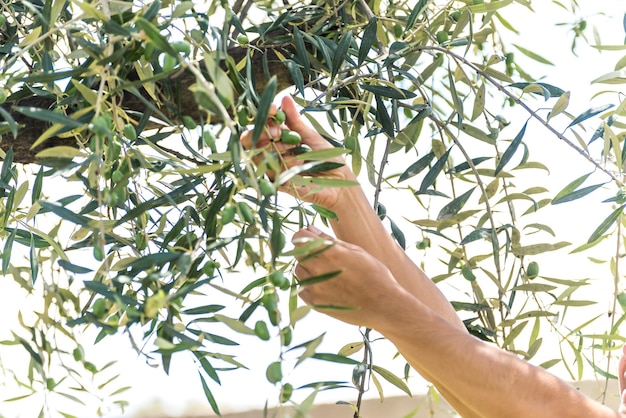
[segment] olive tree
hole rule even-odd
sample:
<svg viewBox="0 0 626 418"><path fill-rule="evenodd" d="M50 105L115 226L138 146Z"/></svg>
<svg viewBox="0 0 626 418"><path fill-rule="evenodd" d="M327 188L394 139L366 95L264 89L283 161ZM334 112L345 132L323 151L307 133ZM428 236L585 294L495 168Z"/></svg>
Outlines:
<svg viewBox="0 0 626 418"><path fill-rule="evenodd" d="M576 380L587 370L612 380L613 352L624 340L617 332L623 321L626 296L620 290L625 196L623 191L624 137L624 98L605 89L598 97L604 104L571 114L568 108L570 92L530 74L525 66L551 64L530 46L508 43L506 35L515 32L514 10L533 9L531 0L388 1L262 1L160 2L35 0L4 3L0 17L0 70L2 74L0 201L1 273L44 302L3 344L3 350L24 350L31 357L27 368L11 371L23 394L11 400L18 403L43 390L50 395L41 416L53 415L54 395L80 402L89 390L124 407L124 388L106 374L114 357L99 363L90 359L86 332L95 330L95 343L117 334L128 334L128 343L147 358L156 355L167 373L173 356L188 354L197 360L199 382L212 409L219 414L219 403L212 391L223 373L245 367L232 354L232 347L250 337L278 341L282 349L265 373L280 394L269 402L307 411L319 391L348 386L356 389L351 403L358 417L361 397L369 380L382 393L382 379L409 393L409 366L401 377L372 361L376 345L369 330L363 330L363 341L343 341L339 352L318 352L321 337L295 326L311 310L297 299L298 284L292 275L293 253L286 241L301 227L337 217L330 209L301 202L277 192L282 181L298 181L323 188L355 186L317 174L336 167L327 160L343 154L369 190L373 206L399 246L431 258L427 271L435 282L462 290L452 301L471 334L529 360L545 357L547 334L556 333L561 355L540 361L546 369L560 364ZM267 153L261 165L252 163L259 150L244 150L239 136L250 128L256 139L263 130L276 95L286 92L294 97L313 126L335 147L317 152L301 146L303 165L283 172L273 181L263 176L268 167L281 171L280 156ZM614 255L589 256L611 274L614 290L608 315L586 315L583 321L567 320L578 310L598 303L584 295L593 278L543 275L547 252L581 253L611 239ZM527 143L528 126L542 126L546 140L575 151L589 174L574 176L558 190L547 190L542 179L553 170ZM582 198L599 200L597 193L609 194L605 212L590 214L597 229L573 244L559 239L540 214L548 208L564 215ZM287 358L295 371L304 360L352 365L354 372L344 381L315 382L296 388L284 378ZM570 13L572 51L589 37L584 18L577 20L577 1L553 2ZM595 83L624 84L623 58ZM245 284L228 279L242 269L249 271ZM596 49L623 50L623 46L605 46L596 38Z"/></svg>

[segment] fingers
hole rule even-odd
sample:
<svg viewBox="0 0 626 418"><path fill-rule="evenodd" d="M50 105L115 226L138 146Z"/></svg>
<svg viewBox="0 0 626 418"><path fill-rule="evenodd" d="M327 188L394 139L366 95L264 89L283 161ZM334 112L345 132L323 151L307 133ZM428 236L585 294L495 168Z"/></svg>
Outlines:
<svg viewBox="0 0 626 418"><path fill-rule="evenodd" d="M291 96L286 96L282 99L281 108L286 113L286 124L289 129L300 134L303 143L309 146L313 149L331 148L332 146L316 131L306 123L297 110L295 102Z"/></svg>

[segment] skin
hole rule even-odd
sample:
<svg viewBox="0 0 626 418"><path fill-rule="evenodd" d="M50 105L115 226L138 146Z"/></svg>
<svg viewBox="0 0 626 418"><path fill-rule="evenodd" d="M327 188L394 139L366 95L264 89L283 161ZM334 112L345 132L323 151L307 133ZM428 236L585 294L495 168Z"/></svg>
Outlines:
<svg viewBox="0 0 626 418"><path fill-rule="evenodd" d="M293 240L294 246L301 246L313 240L324 243L323 251L316 251L314 256L299 257L295 272L301 283L300 296L304 302L341 321L374 329L390 340L417 371L434 384L451 405L463 416L492 418L613 417L626 418L626 356L620 360L618 373L622 403L617 413L589 399L555 376L469 334L447 300L425 273L410 260L385 229L360 187L315 189L311 187L297 187L287 183L280 189L303 200L321 205L335 212L340 220L330 222L337 239L327 235L312 226L295 233ZM300 133L303 143L314 149L331 148L330 144L301 118L292 99L286 96L280 106L287 116L284 126L278 126L271 121L255 146L282 153L283 170L302 163L291 160L290 147L276 140L284 127ZM334 170L314 174L333 178L357 181L347 165ZM307 286L306 279L333 271L340 271L339 276ZM252 146L251 132L242 135L242 144L249 150ZM351 307L350 310L327 309L328 306ZM336 162L346 162L339 157ZM273 107L270 116L277 111Z"/></svg>

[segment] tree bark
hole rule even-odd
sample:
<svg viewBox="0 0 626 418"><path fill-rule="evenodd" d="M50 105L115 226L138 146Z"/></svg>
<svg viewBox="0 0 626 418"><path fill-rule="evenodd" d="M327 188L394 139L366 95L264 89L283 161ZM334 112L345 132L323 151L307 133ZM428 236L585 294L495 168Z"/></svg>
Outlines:
<svg viewBox="0 0 626 418"><path fill-rule="evenodd" d="M45 109L52 109L56 102L53 98L39 96L31 96L11 102L6 102L2 106L13 118L19 127L16 138L10 132L2 134L0 142L0 148L5 152L12 147L14 162L25 164L37 162L36 154L45 149L61 145L72 146L77 146L76 139L72 137L51 137L35 148L31 147L42 134L51 126L50 122L32 118L16 111L15 107L31 107ZM179 115L192 116L197 122L201 113L189 88L196 81L194 76L188 72L183 72L170 77L159 84L163 85L169 82L171 86L176 86L176 97L163 96L161 102L168 105L158 108L167 118L180 123ZM293 81L289 71L272 48L266 48L262 50L256 49L252 55L252 66L257 91L261 90L268 82L265 69L272 75L277 77L279 91L293 85ZM129 110L143 114L146 110L146 104L138 97L126 92L118 103L124 110ZM246 48L237 46L228 49L228 55L238 62L246 57ZM282 56L291 55L289 43L282 47ZM152 102L152 99L145 90L139 89L143 99ZM130 73L129 80L140 80L136 73ZM222 123L218 118L212 117L210 123L215 124Z"/></svg>

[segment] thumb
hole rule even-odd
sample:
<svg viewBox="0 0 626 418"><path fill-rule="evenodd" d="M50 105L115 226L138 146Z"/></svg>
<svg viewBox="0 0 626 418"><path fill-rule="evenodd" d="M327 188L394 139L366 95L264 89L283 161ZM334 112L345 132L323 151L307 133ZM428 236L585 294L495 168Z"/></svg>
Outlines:
<svg viewBox="0 0 626 418"><path fill-rule="evenodd" d="M281 109L285 112L286 118L285 125L291 130L299 133L302 138L304 144L308 145L314 149L327 148L332 147L319 133L307 124L300 114L296 106L295 102L291 96L284 96L281 102Z"/></svg>

